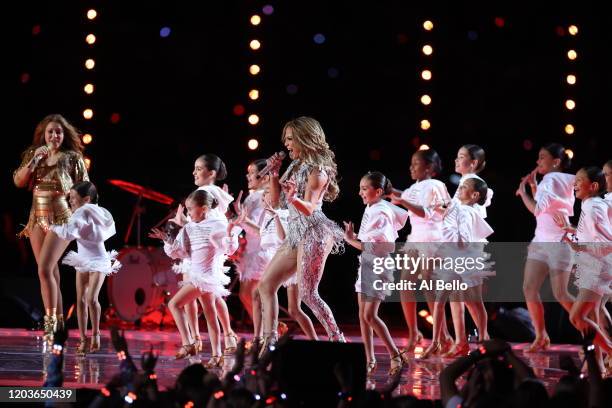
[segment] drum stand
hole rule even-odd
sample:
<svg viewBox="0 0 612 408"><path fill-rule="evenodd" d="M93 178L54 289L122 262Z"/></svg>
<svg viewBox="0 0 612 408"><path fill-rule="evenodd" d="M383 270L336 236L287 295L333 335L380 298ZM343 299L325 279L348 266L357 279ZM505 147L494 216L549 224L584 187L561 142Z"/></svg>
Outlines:
<svg viewBox="0 0 612 408"><path fill-rule="evenodd" d="M141 249L141 216L145 211L145 207L141 203L143 198L142 193L138 195L138 199L134 205L132 213L130 222L125 235L124 240L124 244L127 246L133 228L134 222L136 222L137 228L137 247Z"/></svg>

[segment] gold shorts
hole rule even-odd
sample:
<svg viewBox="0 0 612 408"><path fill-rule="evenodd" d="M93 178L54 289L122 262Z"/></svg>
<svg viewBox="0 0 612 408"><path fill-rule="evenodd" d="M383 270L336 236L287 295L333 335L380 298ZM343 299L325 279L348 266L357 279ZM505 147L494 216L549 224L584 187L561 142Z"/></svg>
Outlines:
<svg viewBox="0 0 612 408"><path fill-rule="evenodd" d="M33 227L37 224L46 233L51 225L61 225L67 223L72 214L65 194L59 193L40 192L34 191L33 202L28 222L24 229L17 235L20 237L29 237Z"/></svg>

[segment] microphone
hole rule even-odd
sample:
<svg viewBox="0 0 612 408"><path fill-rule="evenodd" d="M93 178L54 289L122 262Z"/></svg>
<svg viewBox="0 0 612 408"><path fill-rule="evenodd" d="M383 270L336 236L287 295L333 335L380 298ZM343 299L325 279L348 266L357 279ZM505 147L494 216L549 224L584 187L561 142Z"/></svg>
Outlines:
<svg viewBox="0 0 612 408"><path fill-rule="evenodd" d="M39 153L34 158L32 165L33 168L37 167L40 161L48 155L49 154ZM45 146L49 149L51 147L48 145Z"/></svg>
<svg viewBox="0 0 612 408"><path fill-rule="evenodd" d="M258 172L257 177L260 178L268 174L272 169L272 166L269 162L263 169ZM283 151L281 151L277 153L280 159L282 160L286 157L286 153ZM272 158L271 156L268 160L269 160L273 159Z"/></svg>

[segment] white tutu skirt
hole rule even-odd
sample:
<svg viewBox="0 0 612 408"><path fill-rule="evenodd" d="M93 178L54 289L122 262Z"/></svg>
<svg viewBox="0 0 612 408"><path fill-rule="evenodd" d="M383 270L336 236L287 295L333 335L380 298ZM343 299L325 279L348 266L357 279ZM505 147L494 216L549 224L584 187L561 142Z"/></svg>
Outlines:
<svg viewBox="0 0 612 408"><path fill-rule="evenodd" d="M576 265L575 274L575 285L580 289L586 289L603 296L612 294L612 254L605 257L596 257L586 252L574 253L574 260Z"/></svg>
<svg viewBox="0 0 612 408"><path fill-rule="evenodd" d="M198 289L201 293L211 293L218 297L227 297L230 293L225 286L229 284L231 280L227 273L229 272L229 267L223 267L215 273L213 270L203 273L193 273L191 267L191 263L189 259L184 259L179 263L172 266L172 270L178 274L182 274L182 281L178 282L178 286L182 287L187 285L191 285Z"/></svg>
<svg viewBox="0 0 612 408"><path fill-rule="evenodd" d="M97 272L108 276L109 275L117 272L121 267L121 263L116 260L118 253L114 250L107 252L107 256L101 257L86 257L78 254L77 252L71 251L63 258L62 263L63 264L71 266L75 268L77 272L83 273L90 272Z"/></svg>

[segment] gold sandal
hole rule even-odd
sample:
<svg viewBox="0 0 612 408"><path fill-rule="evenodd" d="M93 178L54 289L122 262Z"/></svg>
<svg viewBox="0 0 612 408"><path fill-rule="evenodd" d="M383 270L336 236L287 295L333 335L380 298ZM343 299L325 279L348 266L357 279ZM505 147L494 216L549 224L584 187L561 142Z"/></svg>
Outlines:
<svg viewBox="0 0 612 408"><path fill-rule="evenodd" d="M178 352L175 355L175 359L180 360L178 359L183 359L188 357L196 355L196 349L195 342L194 344L182 345Z"/></svg>
<svg viewBox="0 0 612 408"><path fill-rule="evenodd" d="M404 355L407 352L404 350L405 351L400 351L395 355L391 357L390 362L398 362L398 358L399 360L399 365L390 367L388 374L389 377L393 377L399 373L400 373L403 368L404 368L404 364L406 363Z"/></svg>
<svg viewBox="0 0 612 408"><path fill-rule="evenodd" d="M208 362L204 364L205 369L222 368L224 363L224 359L223 355L219 356L212 355Z"/></svg>
<svg viewBox="0 0 612 408"><path fill-rule="evenodd" d="M278 336L277 332L273 331L273 332L267 334L267 336L264 332L264 337L262 345L261 343L261 348L259 352L259 358L260 358L268 351L270 347L274 346L278 341Z"/></svg>
<svg viewBox="0 0 612 408"><path fill-rule="evenodd" d="M236 352L237 348L237 344L239 340L238 336L233 332L230 333L224 336L225 338L225 344L226 346L224 350L224 354L232 354ZM232 338L231 342L227 340Z"/></svg>
<svg viewBox="0 0 612 408"><path fill-rule="evenodd" d="M432 342L430 345L419 357L420 360L424 360L430 358L431 356L439 354L441 351L442 347L440 342Z"/></svg>
<svg viewBox="0 0 612 408"><path fill-rule="evenodd" d="M374 359L368 362L366 366L366 374L367 378L372 378L377 367L377 361Z"/></svg>

